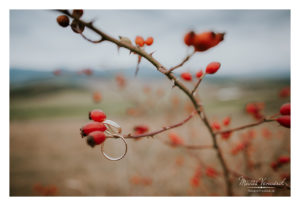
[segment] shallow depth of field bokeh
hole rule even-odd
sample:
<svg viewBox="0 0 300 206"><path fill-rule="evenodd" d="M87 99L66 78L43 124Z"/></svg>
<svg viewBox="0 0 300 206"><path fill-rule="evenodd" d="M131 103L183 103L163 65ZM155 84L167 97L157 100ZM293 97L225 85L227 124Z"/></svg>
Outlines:
<svg viewBox="0 0 300 206"><path fill-rule="evenodd" d="M123 160L115 162L106 160L100 152L100 147L90 148L80 134L80 127L89 121L88 112L93 109L98 108L106 112L107 118L121 124L124 134L133 133L133 128L137 125L147 125L151 131L180 122L188 116L193 108L188 98L177 88L172 88L172 83L150 66L141 66L139 75L134 78L135 63L127 70L120 69L105 71L98 68L92 68L92 74L85 72L84 68L69 70L36 71L11 68L10 73L10 196L55 195L70 196L212 196L225 195L226 189L219 160L214 149L195 150L171 146L167 143L171 132L178 134L186 145L211 145L212 141L207 129L197 115L192 120L182 126L155 136L136 140L128 139L128 152ZM248 102L259 102L264 104L263 114L267 116L277 114L281 105L290 101L289 89L290 85L289 69L279 75L272 76L272 72L262 75L240 75L239 77L227 75L223 76L214 75L205 78L201 84L198 93L210 122L218 121L221 125L225 117L231 117L230 128L258 121L246 112L245 107ZM246 176L257 178L267 177L271 181L280 181L286 177L289 184L290 165L286 164L274 171L270 165L281 156L290 156L290 129L281 126L276 122L262 124L256 127L234 132L227 141L219 137L218 142L230 169ZM234 194L239 196L250 195L265 195L282 196L291 195L288 189L276 189L272 192L247 193L247 187L240 185L239 174L233 180ZM121 141L109 139L104 145L108 154L117 155L124 149ZM250 136L250 148L234 153L233 150L245 136ZM202 174L197 183L191 181L198 168L202 168ZM211 175L207 174L206 168L214 168L217 174ZM184 82L189 88L193 88L195 77L193 82ZM110 61L116 61L119 57L112 53ZM195 57L204 68L200 55ZM180 71L186 71L182 67L176 75L180 78ZM221 66L220 71L231 68ZM184 31L176 36L183 37ZM85 41L79 37L76 41Z"/></svg>

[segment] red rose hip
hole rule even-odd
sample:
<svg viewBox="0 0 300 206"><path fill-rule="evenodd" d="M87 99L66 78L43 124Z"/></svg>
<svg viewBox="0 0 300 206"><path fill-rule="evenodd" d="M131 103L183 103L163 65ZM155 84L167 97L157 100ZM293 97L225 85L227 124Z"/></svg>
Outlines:
<svg viewBox="0 0 300 206"><path fill-rule="evenodd" d="M194 43L195 34L194 31L192 31L188 32L186 35L185 33L184 39L184 43L188 46L192 46Z"/></svg>
<svg viewBox="0 0 300 206"><path fill-rule="evenodd" d="M145 43L144 38L140 36L136 36L135 41L136 45L141 46L139 47L143 47Z"/></svg>
<svg viewBox="0 0 300 206"><path fill-rule="evenodd" d="M102 122L106 119L106 115L103 111L99 109L94 109L96 110L91 110L93 111L89 112L89 119L92 120L96 121L97 122Z"/></svg>
<svg viewBox="0 0 300 206"><path fill-rule="evenodd" d="M201 78L203 75L203 71L201 70L197 72L196 75L197 78Z"/></svg>
<svg viewBox="0 0 300 206"><path fill-rule="evenodd" d="M211 74L213 74L217 72L221 65L219 62L211 62L211 63L207 65L206 69L206 73Z"/></svg>
<svg viewBox="0 0 300 206"><path fill-rule="evenodd" d="M83 137L89 135L91 132L98 131L104 132L106 129L105 125L103 123L97 122L89 122L80 129L81 133L82 138Z"/></svg>
<svg viewBox="0 0 300 206"><path fill-rule="evenodd" d="M192 76L189 72L185 72L181 74L181 78L186 81L192 81Z"/></svg>
<svg viewBox="0 0 300 206"><path fill-rule="evenodd" d="M283 116L282 116L276 119L279 124L285 127L290 128L290 115L285 115Z"/></svg>
<svg viewBox="0 0 300 206"><path fill-rule="evenodd" d="M152 45L154 40L153 41L153 37L149 37L145 40L145 44L149 46L151 46Z"/></svg>
<svg viewBox="0 0 300 206"><path fill-rule="evenodd" d="M287 104L283 104L280 109L280 113L283 115L290 115L291 108L290 107L290 103L285 103Z"/></svg>
<svg viewBox="0 0 300 206"><path fill-rule="evenodd" d="M87 143L89 146L94 147L96 145L98 145L104 142L106 138L106 136L103 132L99 131L93 131L95 132L91 132L88 136L87 139Z"/></svg>

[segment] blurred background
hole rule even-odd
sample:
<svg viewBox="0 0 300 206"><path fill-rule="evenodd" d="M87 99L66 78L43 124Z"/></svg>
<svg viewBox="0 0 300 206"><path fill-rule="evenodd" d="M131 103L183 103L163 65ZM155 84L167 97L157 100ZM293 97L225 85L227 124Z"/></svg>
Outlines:
<svg viewBox="0 0 300 206"><path fill-rule="evenodd" d="M135 140L128 140L128 153L125 158L117 162L110 162L101 155L99 146L91 149L81 137L79 129L88 121L88 112L96 108L103 109L108 118L120 124L124 134L133 133L136 125L146 125L151 132L162 127L180 122L190 114L192 106L186 96L161 74L149 63L142 59L137 77L134 74L138 58L124 49L118 50L112 43L91 44L68 28L64 29L55 22L59 12L47 10L10 10L10 196L46 195L89 196L93 195L108 196L200 196L225 195L225 188L220 165L213 150L192 150L180 147L172 147L167 144L171 132L175 133L188 145L211 145L212 141L207 130L197 116L183 126L150 138ZM223 129L233 127L257 121L244 110L247 103L258 102L262 107L262 113L267 116L277 114L282 103L290 102L290 10L86 10L83 16L83 20L95 20L95 26L115 37L125 36L133 40L138 35L155 38L153 45L145 49L149 53L155 51L153 56L168 68L181 62L184 57L192 51L184 45L183 38L184 34L192 29L198 32L213 30L217 32L226 32L225 40L216 47L196 55L181 68L174 71L179 78L181 72L188 71L194 74L212 61L219 61L223 65L215 75L207 75L201 84L198 93L210 121L220 123ZM290 136L289 129L281 127L278 123L274 122L233 133L229 139L218 139L226 160L232 170L254 178L267 177L271 180L290 179L290 168L288 164L276 170L271 168L270 164L282 156L290 156ZM277 189L273 192L248 193L246 188L239 186L238 174L233 180L235 195L289 195L289 191ZM117 140L108 140L104 147L110 155L118 155L124 146ZM234 152L244 138L252 140L250 146ZM223 126L222 122L226 116L232 118L229 127ZM97 40L97 36L85 29L84 33L90 38ZM185 82L186 86L192 89L196 81L195 76L192 82ZM206 168L213 168L216 173L212 176ZM198 183L192 180L198 170Z"/></svg>

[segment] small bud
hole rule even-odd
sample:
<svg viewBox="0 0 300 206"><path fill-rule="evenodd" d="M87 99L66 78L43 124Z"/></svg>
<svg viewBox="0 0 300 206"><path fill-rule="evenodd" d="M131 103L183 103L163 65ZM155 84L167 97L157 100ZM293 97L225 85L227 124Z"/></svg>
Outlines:
<svg viewBox="0 0 300 206"><path fill-rule="evenodd" d="M79 19L83 14L83 10L81 9L77 9L79 10L73 10L72 14L74 17Z"/></svg>
<svg viewBox="0 0 300 206"><path fill-rule="evenodd" d="M203 71L201 70L197 72L196 75L197 78L201 78L203 75Z"/></svg>
<svg viewBox="0 0 300 206"><path fill-rule="evenodd" d="M69 18L65 15L62 15L58 16L56 20L57 20L57 22L60 26L65 27L69 26Z"/></svg>
<svg viewBox="0 0 300 206"><path fill-rule="evenodd" d="M75 19L74 19L71 24L71 26L72 30L76 33L82 33L84 31L85 25Z"/></svg>

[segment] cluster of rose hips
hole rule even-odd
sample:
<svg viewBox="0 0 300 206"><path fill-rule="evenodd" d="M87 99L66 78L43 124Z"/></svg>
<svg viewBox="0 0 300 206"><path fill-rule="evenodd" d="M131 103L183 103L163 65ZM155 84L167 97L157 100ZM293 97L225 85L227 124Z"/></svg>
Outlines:
<svg viewBox="0 0 300 206"><path fill-rule="evenodd" d="M219 69L221 65L219 62L213 62L209 63L206 67L205 73L208 74L212 74L216 73ZM181 78L186 81L191 81L193 80L192 75L192 74L188 72L184 72L182 73L181 74ZM204 74L202 70L200 70L195 74L196 78L201 79Z"/></svg>
<svg viewBox="0 0 300 206"><path fill-rule="evenodd" d="M219 131L221 129L221 125L218 121L214 121L213 123L212 121L211 128L215 131ZM224 118L223 121L223 126L228 127L230 125L231 121L231 117L228 116ZM225 139L226 140L230 138L232 133L231 131L229 131L221 133L222 140L223 139Z"/></svg>
<svg viewBox="0 0 300 206"><path fill-rule="evenodd" d="M77 19L80 19L83 14L83 10L73 10L72 13L72 15L74 18L71 24L71 29L72 27L73 32L78 33L82 33L84 31L85 25L78 21ZM65 15L61 15L57 17L57 22L60 26L64 27L64 28L69 26L69 21L70 23L69 17Z"/></svg>
<svg viewBox="0 0 300 206"><path fill-rule="evenodd" d="M193 46L196 52L201 52L205 51L217 45L222 41L223 41L225 33L216 33L212 31L205 32L197 34L193 31L191 31L184 35L184 43L188 46Z"/></svg>
<svg viewBox="0 0 300 206"><path fill-rule="evenodd" d="M142 47L146 44L147 46L151 46L152 45L154 40L153 37L148 37L145 41L144 38L141 36L136 36L135 41L136 45L139 45L137 46Z"/></svg>
<svg viewBox="0 0 300 206"><path fill-rule="evenodd" d="M106 140L106 136L104 132L107 129L103 122L106 118L106 114L101 110L100 109L96 109L89 112L89 119L94 121L86 123L81 129L80 128L82 138L85 137L87 137L87 144L92 147L93 147L102 143Z"/></svg>
<svg viewBox="0 0 300 206"><path fill-rule="evenodd" d="M248 103L246 106L246 112L252 116L256 119L259 120L263 118L262 110L264 109L264 103L259 102L256 102L252 103Z"/></svg>
<svg viewBox="0 0 300 206"><path fill-rule="evenodd" d="M280 109L280 114L283 116L281 116L276 119L278 123L279 123L283 126L289 128L290 128L290 111L291 113L290 103L285 103L287 104L283 104Z"/></svg>

